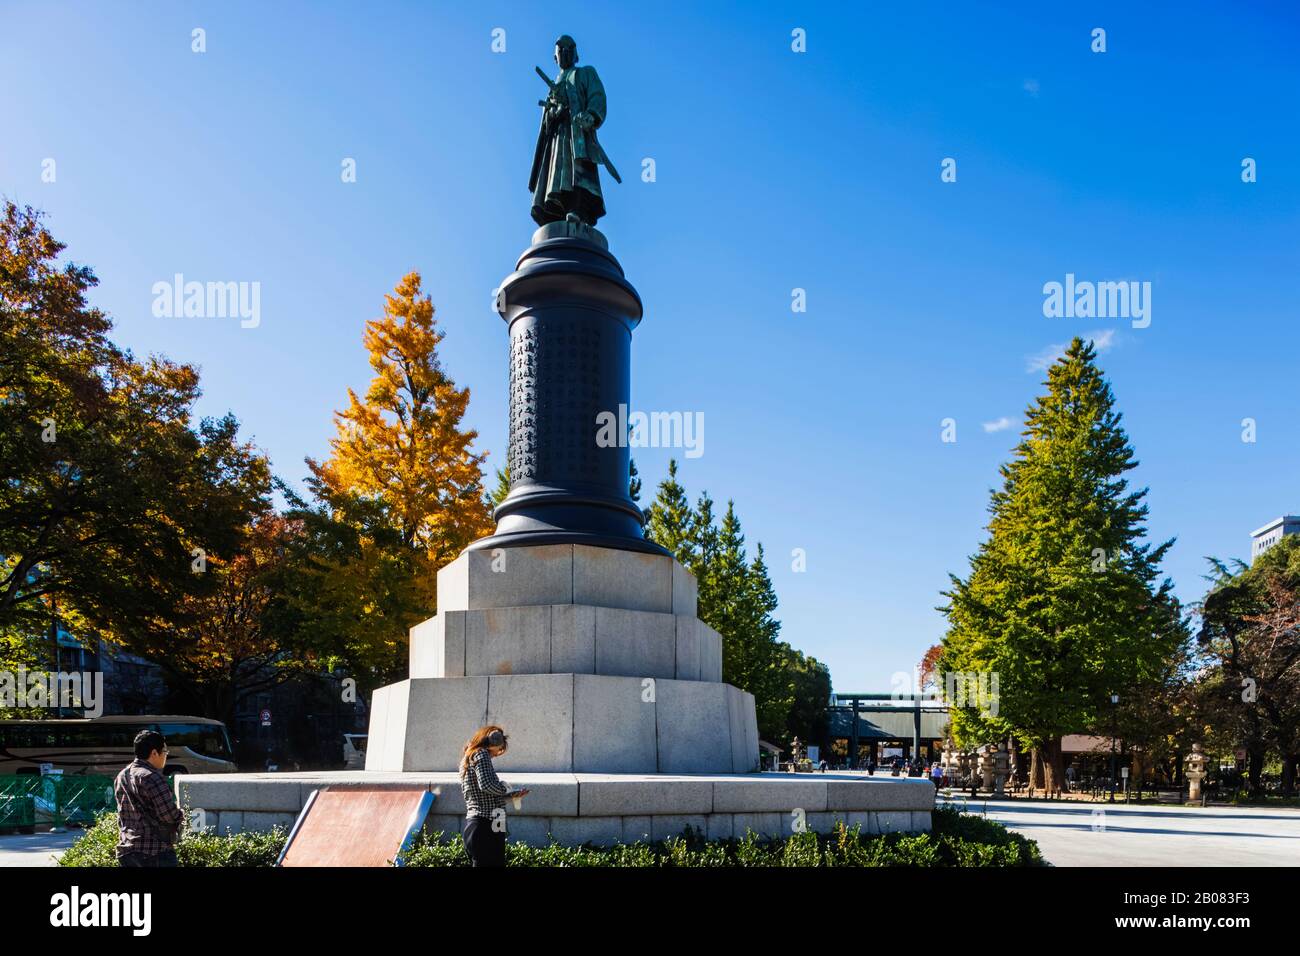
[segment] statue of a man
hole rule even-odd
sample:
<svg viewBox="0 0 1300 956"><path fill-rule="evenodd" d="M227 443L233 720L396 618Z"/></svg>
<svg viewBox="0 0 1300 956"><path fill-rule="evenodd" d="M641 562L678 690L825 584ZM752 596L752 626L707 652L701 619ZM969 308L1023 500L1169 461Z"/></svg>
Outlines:
<svg viewBox="0 0 1300 956"><path fill-rule="evenodd" d="M577 66L578 57L575 40L565 34L556 40L554 58L560 70L545 102L529 184L533 194L532 217L539 225L562 220L579 221L592 227L605 212L597 166L604 164L616 181L622 181L598 142L596 131L603 123L606 113L606 98L602 84L593 66Z"/></svg>

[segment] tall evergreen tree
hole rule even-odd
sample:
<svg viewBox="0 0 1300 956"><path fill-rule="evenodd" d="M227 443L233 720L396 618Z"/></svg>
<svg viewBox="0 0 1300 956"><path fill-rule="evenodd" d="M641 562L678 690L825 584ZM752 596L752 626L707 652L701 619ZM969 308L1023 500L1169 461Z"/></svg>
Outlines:
<svg viewBox="0 0 1300 956"><path fill-rule="evenodd" d="M1025 746L1039 750L1049 793L1060 789L1063 767L1060 738L1070 733L1107 729L1112 693L1122 695L1156 676L1180 643L1183 627L1170 580L1158 581L1159 565L1172 543L1145 545L1146 490L1130 491L1124 475L1137 464L1091 345L1075 337L1064 356L1049 369L1046 394L1027 410L1025 429L1012 461L1002 466L1003 487L991 493L989 535L972 558L966 578L953 577L945 611L949 620L940 670L997 675L997 698L954 710L953 725L958 738L980 743L1013 735Z"/></svg>
<svg viewBox="0 0 1300 956"><path fill-rule="evenodd" d="M694 518L685 490L677 478L677 462L670 459L668 476L660 483L655 499L646 511L645 537L666 549L690 569L695 563L696 550L692 537Z"/></svg>
<svg viewBox="0 0 1300 956"><path fill-rule="evenodd" d="M695 507L692 536L695 546L694 564L690 568L697 580L698 604L698 616L706 622L715 615L721 599L715 576L712 572L718 557L720 546L720 537L714 514L714 503L706 490L700 494Z"/></svg>
<svg viewBox="0 0 1300 956"><path fill-rule="evenodd" d="M501 504L509 494L510 486L508 467L495 469L496 484L488 495L485 502L490 516L492 510Z"/></svg>

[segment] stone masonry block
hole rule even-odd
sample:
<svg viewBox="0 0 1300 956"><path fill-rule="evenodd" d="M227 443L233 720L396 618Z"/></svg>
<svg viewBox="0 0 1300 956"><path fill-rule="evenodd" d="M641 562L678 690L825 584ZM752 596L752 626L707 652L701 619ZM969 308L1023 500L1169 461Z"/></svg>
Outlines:
<svg viewBox="0 0 1300 956"><path fill-rule="evenodd" d="M807 814L825 811L827 807L827 791L825 782L810 778L815 775L766 774L762 775L717 779L714 784L714 812L773 812L788 813L798 807Z"/></svg>
<svg viewBox="0 0 1300 956"><path fill-rule="evenodd" d="M550 833L556 841L568 846L579 846L588 843L598 846L610 846L622 842L622 818L617 816L605 817L555 817L550 820Z"/></svg>
<svg viewBox="0 0 1300 956"><path fill-rule="evenodd" d="M661 841L673 837L682 836L688 826L699 832L707 832L707 817L703 814L692 814L688 815L674 814L655 815L651 818L652 836L653 841Z"/></svg>
<svg viewBox="0 0 1300 956"><path fill-rule="evenodd" d="M436 616L412 628L410 632L410 676L422 678L466 676L465 661L466 611L440 611Z"/></svg>
<svg viewBox="0 0 1300 956"><path fill-rule="evenodd" d="M552 609L550 605L487 609L468 612L465 624L465 673L469 676L488 676L502 674L546 674L551 668L551 629Z"/></svg>
<svg viewBox="0 0 1300 956"><path fill-rule="evenodd" d="M728 702L729 685L689 681L660 680L656 682L658 743L658 768L661 773L708 773L733 764Z"/></svg>
<svg viewBox="0 0 1300 956"><path fill-rule="evenodd" d="M656 774L638 775L575 774L579 787L579 805L583 814L597 816L613 815L641 816L671 813L686 814L706 814L712 811L712 782L706 779Z"/></svg>
<svg viewBox="0 0 1300 956"><path fill-rule="evenodd" d="M569 600L551 602L585 604L606 607L671 613L673 609L673 559L667 556L579 545L573 545L573 593Z"/></svg>
<svg viewBox="0 0 1300 956"><path fill-rule="evenodd" d="M681 680L701 680L701 647L704 624L693 616L675 615L676 656L674 678Z"/></svg>
<svg viewBox="0 0 1300 956"><path fill-rule="evenodd" d="M458 767L464 744L476 729L486 723L490 679L485 677L409 680L409 702L403 722L395 727L390 719L388 730L404 742L402 762L398 767L386 766L380 769L417 770L454 770Z"/></svg>
<svg viewBox="0 0 1300 956"><path fill-rule="evenodd" d="M437 598L440 611L573 603L573 545L545 545L463 552L454 560L437 572Z"/></svg>
<svg viewBox="0 0 1300 956"><path fill-rule="evenodd" d="M652 773L656 771L656 703L646 700L641 678L582 675L573 675L574 688L573 733L573 768L575 772Z"/></svg>
<svg viewBox="0 0 1300 956"><path fill-rule="evenodd" d="M573 674L547 675L504 675L489 677L488 714L486 722L503 726L510 738L509 750L494 763L499 770L540 771L568 771L572 769L573 751Z"/></svg>
<svg viewBox="0 0 1300 956"><path fill-rule="evenodd" d="M596 608L589 605L552 605L551 646L550 671L554 673L567 673L588 674L595 673L595 630Z"/></svg>
<svg viewBox="0 0 1300 956"><path fill-rule="evenodd" d="M700 671L700 681L722 682L722 637L716 630L699 621Z"/></svg>
<svg viewBox="0 0 1300 956"><path fill-rule="evenodd" d="M679 562L675 560L672 563L672 612L678 615L685 615L693 618L697 615L698 593L697 583L693 574Z"/></svg>
<svg viewBox="0 0 1300 956"><path fill-rule="evenodd" d="M595 661L597 673L638 677L673 678L675 671L675 620L673 615L664 613L640 613L629 610L597 606L595 612Z"/></svg>

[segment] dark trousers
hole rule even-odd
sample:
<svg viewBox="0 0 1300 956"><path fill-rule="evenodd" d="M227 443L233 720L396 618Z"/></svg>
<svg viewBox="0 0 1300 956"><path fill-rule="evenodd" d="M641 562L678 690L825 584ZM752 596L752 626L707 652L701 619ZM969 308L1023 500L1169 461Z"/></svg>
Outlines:
<svg viewBox="0 0 1300 956"><path fill-rule="evenodd" d="M148 855L141 853L126 853L119 856L119 863L120 867L133 868L178 867L178 862L174 849L165 849L155 855Z"/></svg>
<svg viewBox="0 0 1300 956"><path fill-rule="evenodd" d="M467 819L464 826L463 839L474 867L505 867L506 832L502 831L494 831L491 818L474 816Z"/></svg>

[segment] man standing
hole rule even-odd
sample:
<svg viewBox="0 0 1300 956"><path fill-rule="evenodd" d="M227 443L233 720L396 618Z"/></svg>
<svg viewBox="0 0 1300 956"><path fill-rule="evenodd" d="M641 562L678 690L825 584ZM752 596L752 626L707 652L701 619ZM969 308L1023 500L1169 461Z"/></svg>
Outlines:
<svg viewBox="0 0 1300 956"><path fill-rule="evenodd" d="M134 738L135 759L117 775L114 786L119 816L119 839L117 854L121 867L177 867L177 859L174 848L184 817L162 773L168 754L164 737L156 731L143 730Z"/></svg>
<svg viewBox="0 0 1300 956"><path fill-rule="evenodd" d="M606 98L602 83L593 66L576 66L578 58L575 40L566 35L556 40L554 57L560 71L545 102L529 184L533 197L531 215L538 225L569 219L594 226L605 210L597 166L604 165L615 179L619 178L598 140L596 130L603 124L606 114Z"/></svg>

